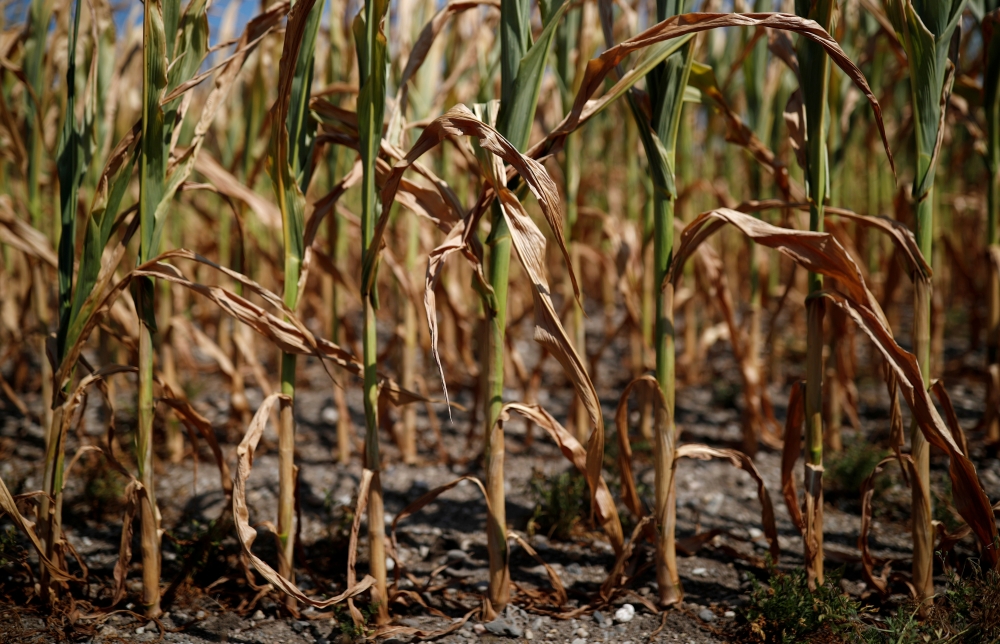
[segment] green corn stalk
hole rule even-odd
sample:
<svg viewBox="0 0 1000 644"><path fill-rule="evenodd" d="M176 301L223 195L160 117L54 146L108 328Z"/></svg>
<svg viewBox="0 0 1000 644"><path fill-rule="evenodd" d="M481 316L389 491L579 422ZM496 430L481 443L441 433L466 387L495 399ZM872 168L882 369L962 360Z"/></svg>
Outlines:
<svg viewBox="0 0 1000 644"><path fill-rule="evenodd" d="M986 0L986 8L989 12L983 22L984 42L984 102L986 114L987 148L985 161L989 175L987 187L988 204L987 217L987 245L995 253L1000 252L1000 90L1000 38L995 37L1000 15L1000 0ZM989 304L987 326L987 369L1000 371L1000 273L1000 268L990 261ZM993 443L1000 442L1000 414L994 409L987 428L987 441ZM988 399L1000 405L1000 391L994 390ZM998 384L990 379L994 388Z"/></svg>
<svg viewBox="0 0 1000 644"><path fill-rule="evenodd" d="M805 557L810 584L822 585L824 577L823 563L822 492L823 451L822 386L823 369L822 350L823 311L821 301L811 296L824 288L821 274L810 273L808 277L807 318L806 409L805 427L806 443L805 497L806 505ZM810 213L810 231L822 231L829 178L828 173L827 134L829 115L828 100L830 72L829 57L819 44L801 37L797 50L800 72L800 88L805 116L806 140L806 164L805 173ZM814 20L828 32L832 21L834 0L796 0L796 14Z"/></svg>
<svg viewBox="0 0 1000 644"><path fill-rule="evenodd" d="M509 601L509 550L507 544L503 466L504 459L503 434L497 423L503 403L505 338L511 243L510 231L498 203L493 202L491 231L486 242L489 250L488 279L493 292L485 304L487 332L486 399L484 458L486 473L486 487L491 506L487 528L489 560L489 582L488 599L494 611L501 611ZM525 150L529 139L548 53L559 21L566 9L558 0L545 6L542 12L544 28L537 41L532 43L530 27L531 4L529 0L501 0L500 51L501 87L500 109L497 118L497 130L519 150Z"/></svg>
<svg viewBox="0 0 1000 644"><path fill-rule="evenodd" d="M934 214L934 181L941 136L942 106L951 88L953 77L949 53L966 4L965 0L885 0L886 11L907 54L909 68L916 154L916 163L912 197L916 204L916 239L924 258L931 259L933 252ZM913 484L913 582L918 600L923 601L933 596L933 536L929 470L929 446L919 428L913 423L911 434L911 449L919 484ZM931 280L916 279L915 284L914 351L926 385L930 385Z"/></svg>
<svg viewBox="0 0 1000 644"><path fill-rule="evenodd" d="M693 61L693 44L688 41L649 72L646 79L651 105L652 120L647 120L635 102L631 93L627 95L646 154L653 191L652 207L653 229L653 284L661 285L673 259L674 218L677 195L675 180L676 150L686 88ZM668 286L656 295L654 343L656 359L656 379L664 395L667 421L658 427L654 437L655 461L655 514L657 523L656 570L661 605L676 603L684 596L677 571L675 546L676 494L671 475L676 441L674 418L675 392L675 337L672 288ZM656 0L656 19L660 21L687 12L687 0Z"/></svg>
<svg viewBox="0 0 1000 644"><path fill-rule="evenodd" d="M287 116L284 123L272 127L272 181L281 204L284 258L284 304L294 312L299 302L299 280L304 254L304 229L305 193L311 177L312 167L310 160L315 134L315 122L309 118L308 105L313 73L315 44L324 3L316 2L309 11L292 78ZM281 357L281 392L290 398L281 402L279 417L279 481L278 534L282 550L279 562L279 574L290 580L295 580L293 571L296 470L294 462L295 436L294 405L296 364L296 354L283 353ZM288 606L294 610L296 602L290 595L286 600ZM282 142L287 148L287 155L282 155Z"/></svg>
<svg viewBox="0 0 1000 644"><path fill-rule="evenodd" d="M388 48L383 22L388 20L389 0L365 0L364 9L356 16L353 26L358 62L360 91L358 101L359 149L363 168L361 227L363 264L367 267L369 254L379 252L372 246L375 222L380 211L375 184L375 168L382 137L388 64ZM362 275L363 327L364 407L366 423L365 442L365 467L373 473L368 500L368 522L371 572L376 581L373 599L378 606L378 622L383 623L388 620L386 573L386 560L383 493L380 477L380 461L377 412L378 404L376 313L378 305L377 290L373 285L369 293L367 284L376 282L368 275ZM374 264L370 270L378 270Z"/></svg>
<svg viewBox="0 0 1000 644"><path fill-rule="evenodd" d="M161 99L167 84L167 39L164 27L164 5L162 0L148 0L144 6L143 45L142 136L139 161L140 173L140 243L138 260L140 264L152 259L158 248L156 236L156 212L163 198L167 155L164 143L165 127ZM153 282L146 277L135 281L135 299L140 322L139 341L139 391L136 451L139 479L144 489L140 496L141 544L143 571L142 603L148 617L160 615L160 587L159 515L156 505L154 488L152 436L154 415L153 394L153 335L156 330ZM174 14L171 8L165 15ZM166 5L177 3L167 0Z"/></svg>
<svg viewBox="0 0 1000 644"><path fill-rule="evenodd" d="M77 0L68 42L67 93L64 122L60 135L57 159L57 168L60 186L60 224L61 228L58 255L59 330L57 338L57 358L60 362L65 350L64 342L72 311L72 295L78 194L85 166L84 134L76 118L76 53L82 3ZM46 456L43 489L46 493L41 503L42 533L48 558L53 561L62 560L61 553L56 554L56 546L61 538L63 477L65 464L65 451L62 445L61 414L53 414L52 418L60 420L59 426L51 422L46 438ZM48 569L43 566L41 570L41 591L46 601L56 589L50 586ZM53 401L46 400L47 405Z"/></svg>

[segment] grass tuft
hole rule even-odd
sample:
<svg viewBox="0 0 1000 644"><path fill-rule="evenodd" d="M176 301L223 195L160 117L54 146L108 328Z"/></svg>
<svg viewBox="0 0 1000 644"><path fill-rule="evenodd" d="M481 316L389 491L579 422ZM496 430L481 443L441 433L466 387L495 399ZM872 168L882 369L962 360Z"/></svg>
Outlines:
<svg viewBox="0 0 1000 644"><path fill-rule="evenodd" d="M529 536L540 532L551 538L566 540L570 538L574 529L582 519L589 505L588 490L585 478L575 470L570 470L548 478L539 472L535 472L529 483L531 495L535 498L535 507L527 529Z"/></svg>

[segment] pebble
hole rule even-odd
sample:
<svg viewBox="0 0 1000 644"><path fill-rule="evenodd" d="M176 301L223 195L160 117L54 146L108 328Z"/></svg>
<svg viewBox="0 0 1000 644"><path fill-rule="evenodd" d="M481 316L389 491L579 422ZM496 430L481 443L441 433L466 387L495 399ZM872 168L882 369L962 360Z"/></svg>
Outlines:
<svg viewBox="0 0 1000 644"><path fill-rule="evenodd" d="M524 631L524 636L526 640L533 640L534 638L534 634L532 630L528 629Z"/></svg>
<svg viewBox="0 0 1000 644"><path fill-rule="evenodd" d="M144 633L145 633L145 627L138 627L135 632L140 635Z"/></svg>
<svg viewBox="0 0 1000 644"><path fill-rule="evenodd" d="M199 610L195 615L195 620L200 620L205 619L206 615L205 611L201 610ZM261 611L259 610L256 612L262 615L263 615ZM256 618L251 618L254 619Z"/></svg>
<svg viewBox="0 0 1000 644"><path fill-rule="evenodd" d="M729 618L733 618L737 615L736 614L733 610L728 610L724 612L724 617Z"/></svg>
<svg viewBox="0 0 1000 644"><path fill-rule="evenodd" d="M608 623L607 617L600 611L596 611L593 615L594 621L598 623L599 625L603 626Z"/></svg>
<svg viewBox="0 0 1000 644"><path fill-rule="evenodd" d="M485 629L493 635L517 638L523 637L523 630L515 624L503 618L498 618L485 624Z"/></svg>
<svg viewBox="0 0 1000 644"><path fill-rule="evenodd" d="M582 638L577 638L572 641L572 644L588 644L586 639Z"/></svg>
<svg viewBox="0 0 1000 644"><path fill-rule="evenodd" d="M574 562L565 567L565 573L575 576L583 575L583 569L581 565Z"/></svg>
<svg viewBox="0 0 1000 644"><path fill-rule="evenodd" d="M251 617L251 621L257 621L264 620L265 616L262 610L258 609ZM199 611L199 616L203 616L203 612Z"/></svg>
<svg viewBox="0 0 1000 644"><path fill-rule="evenodd" d="M692 570L692 574L694 575L701 576L706 576L708 571L707 570L707 569L703 567L699 567Z"/></svg>
<svg viewBox="0 0 1000 644"><path fill-rule="evenodd" d="M706 622L714 622L717 618L713 612L707 608L702 608L698 613L698 617L702 620Z"/></svg>
<svg viewBox="0 0 1000 644"><path fill-rule="evenodd" d="M484 625L480 623L476 623L473 628L474 632L478 635L483 635L486 631L486 629Z"/></svg>
<svg viewBox="0 0 1000 644"><path fill-rule="evenodd" d="M421 560L426 559L430 552L430 548L424 544L419 547L419 553Z"/></svg>
<svg viewBox="0 0 1000 644"><path fill-rule="evenodd" d="M615 622L622 623L626 623L632 620L635 615L635 608L630 604L626 603L616 610L614 617Z"/></svg>
<svg viewBox="0 0 1000 644"><path fill-rule="evenodd" d="M339 412L335 407L331 406L323 409L321 414L322 420L328 424L332 425L337 423L339 419Z"/></svg>
<svg viewBox="0 0 1000 644"><path fill-rule="evenodd" d="M709 515L712 516L718 515L721 510L725 497L721 492L716 492L711 494L706 495L702 500L704 504L704 512Z"/></svg>
<svg viewBox="0 0 1000 644"><path fill-rule="evenodd" d="M586 638L589 634L589 633L586 628L581 627L574 632L574 635L581 638Z"/></svg>
<svg viewBox="0 0 1000 644"><path fill-rule="evenodd" d="M755 527L751 527L748 529L748 533L751 539L755 540L760 538L764 535L763 531Z"/></svg>

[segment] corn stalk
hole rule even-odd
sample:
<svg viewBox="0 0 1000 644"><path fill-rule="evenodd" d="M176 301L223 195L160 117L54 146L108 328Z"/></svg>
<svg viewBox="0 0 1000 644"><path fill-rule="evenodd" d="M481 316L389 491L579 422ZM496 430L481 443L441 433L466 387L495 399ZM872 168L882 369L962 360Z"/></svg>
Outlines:
<svg viewBox="0 0 1000 644"><path fill-rule="evenodd" d="M920 251L925 258L931 258L933 251L935 172L943 134L944 110L951 88L954 70L949 55L965 5L965 0L938 0L932 3L909 0L886 0L885 4L888 15L907 54L909 68L916 154L916 163L912 197L916 205L916 235ZM929 445L915 423L911 432L911 450L917 478L912 484L913 558L912 582L919 600L923 602L933 596L933 559L934 539L930 487ZM915 279L914 350L926 388L930 385L930 345L932 281Z"/></svg>
<svg viewBox="0 0 1000 644"><path fill-rule="evenodd" d="M643 113L630 92L627 97L646 154L653 191L653 267L654 285L662 284L672 261L674 234L674 218L677 195L675 180L676 149L686 87L693 61L693 43L688 41L649 72L646 79L651 105L651 119ZM660 605L678 603L684 596L676 564L675 535L676 513L676 490L672 474L677 435L674 419L675 397L675 337L672 286L657 291L653 340L656 358L656 378L664 397L665 421L655 423L654 450L655 476L655 517L657 526L656 569ZM686 11L688 0L656 0L656 19L661 22ZM610 33L606 26L606 38Z"/></svg>
<svg viewBox="0 0 1000 644"><path fill-rule="evenodd" d="M287 101L282 121L272 123L271 150L272 179L282 216L284 267L284 304L294 312L299 302L299 281L304 254L304 231L305 193L311 177L312 167L310 162L316 123L308 118L308 104L313 72L315 44L324 4L301 0L292 9L300 21L305 20L299 29L285 37L294 37L297 41L284 43L282 64L289 66L294 56L294 68L281 67L284 73L292 72L288 86L281 88L289 94L279 96L279 101ZM297 472L294 462L295 440L294 400L295 393L296 354L284 352L281 356L281 393L288 397L281 400L279 416L279 478L278 535L281 546L278 573L290 581L295 581L293 568L295 503ZM287 606L294 611L295 598L287 596Z"/></svg>
<svg viewBox="0 0 1000 644"><path fill-rule="evenodd" d="M73 271L74 267L78 194L85 167L84 134L76 116L76 52L82 4L78 0L75 6L68 42L68 62L66 75L67 91L64 122L60 135L57 165L60 188L60 231L58 259L59 330L57 338L57 361L61 362L65 349L65 337L72 314L73 304ZM59 424L50 423L46 439L45 475L43 481L43 489L46 493L40 505L41 531L47 557L51 560L63 563L62 552L57 553L57 545L61 538L63 477L65 464L65 451L62 443L61 414L53 414L52 418L61 420ZM46 601L50 594L49 571L42 566L40 589ZM45 398L45 404L50 407L54 401Z"/></svg>
<svg viewBox="0 0 1000 644"><path fill-rule="evenodd" d="M489 250L487 277L492 290L484 304L488 332L487 337L486 372L487 376L484 455L486 474L486 487L491 509L488 519L489 585L488 598L493 610L502 611L509 599L509 552L506 535L504 475L504 441L502 424L497 423L503 404L504 374L504 358L511 243L510 232L498 202L493 202L491 228L486 244ZM543 14L544 29L537 42L532 43L530 27L531 3L527 0L501 0L501 96L499 113L496 117L497 130L520 151L526 150L536 109L548 52L564 7L554 1Z"/></svg>
<svg viewBox="0 0 1000 644"><path fill-rule="evenodd" d="M823 289L823 275L811 272L808 277L807 318L806 396L805 413L806 458L804 487L806 508L804 542L806 565L810 586L822 585L824 580L823 555L823 411L822 398L823 376L823 302L812 296ZM805 120L805 175L810 217L810 231L822 232L824 227L824 210L829 181L827 138L829 114L828 102L830 71L830 60L824 49L814 42L803 38L799 43L797 51L802 109ZM796 0L795 6L797 15L814 20L825 30L830 31L834 6L833 0Z"/></svg>
<svg viewBox="0 0 1000 644"><path fill-rule="evenodd" d="M144 6L143 35L143 82L140 154L139 158L140 178L140 240L138 263L145 263L154 257L158 248L156 213L163 197L167 157L165 138L164 113L161 107L161 100L167 85L168 56L165 18L176 12L168 6L177 5L176 0L166 0L167 11L162 0L147 0ZM142 604L147 615L153 617L160 615L160 554L159 515L155 498L153 463L153 423L154 419L153 382L154 365L153 338L156 329L153 281L147 278L139 278L134 282L136 306L140 324L139 337L139 367L138 422L136 438L136 456L139 481L144 489L140 495L141 543L143 574Z"/></svg>
<svg viewBox="0 0 1000 644"><path fill-rule="evenodd" d="M353 27L358 60L360 92L358 99L358 117L359 147L363 168L361 222L362 260L367 270L377 271L374 261L369 269L367 259L379 251L372 244L379 207L375 186L375 169L382 136L388 63L387 41L383 26L388 17L389 0L365 0L364 9L356 16ZM376 579L373 601L378 605L378 622L388 621L384 508L381 480L378 428L378 396L376 314L378 299L374 276L365 274L362 278L364 390L363 395L366 424L364 467L372 472L368 503L368 531L371 575Z"/></svg>

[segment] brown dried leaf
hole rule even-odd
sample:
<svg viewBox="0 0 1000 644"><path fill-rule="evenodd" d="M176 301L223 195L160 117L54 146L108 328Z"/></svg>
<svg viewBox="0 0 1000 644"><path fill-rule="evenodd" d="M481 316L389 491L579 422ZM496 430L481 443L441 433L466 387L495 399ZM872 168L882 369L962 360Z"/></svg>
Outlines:
<svg viewBox="0 0 1000 644"><path fill-rule="evenodd" d="M15 499L0 477L0 510L6 513L12 522L28 537L35 549L42 564L48 571L54 581L66 582L71 581L81 582L84 580L69 575L60 568L57 563L51 561L45 555L45 549L34 529L35 523L23 516L17 508Z"/></svg>
<svg viewBox="0 0 1000 644"><path fill-rule="evenodd" d="M914 465L909 454L903 454L899 456L893 456L882 459L863 483L861 489L862 504L861 515L861 527L858 539L858 547L861 553L863 574L867 583L876 589L883 596L888 595L888 570L884 569L881 575L876 575L873 568L878 564L868 548L868 536L871 528L872 516L872 501L874 494L874 481L888 463L899 461L904 473Z"/></svg>
<svg viewBox="0 0 1000 644"><path fill-rule="evenodd" d="M14 214L12 201L10 195L0 195L0 242L12 246L27 255L43 262L53 268L57 267L57 256L46 236Z"/></svg>
<svg viewBox="0 0 1000 644"><path fill-rule="evenodd" d="M805 530L805 523L801 510L795 480L793 475L796 462L800 455L802 436L802 425L804 421L804 381L796 381L793 385L789 397L787 412L781 463L781 479L783 496L793 524L801 535Z"/></svg>
<svg viewBox="0 0 1000 644"><path fill-rule="evenodd" d="M585 75L571 111L549 136L530 150L529 155L537 159L554 151L567 135L604 107L602 99L591 99L614 68L632 53L656 43L694 33L725 27L761 27L798 33L822 46L831 58L865 95L872 107L885 150L894 173L894 160L889 147L879 104L862 73L833 38L814 21L790 14L775 13L687 13L678 15L654 25L631 39L608 49L588 63ZM613 97L614 89L604 95Z"/></svg>
<svg viewBox="0 0 1000 644"><path fill-rule="evenodd" d="M975 467L941 417L923 386L923 382L916 359L912 354L899 347L889 330L874 312L839 293L824 291L823 297L846 312L871 339L897 377L900 391L907 402L920 429L928 441L949 455L949 471L956 508L977 535L990 566L995 567L998 563L997 543L998 539L997 528L989 501L979 482Z"/></svg>
<svg viewBox="0 0 1000 644"><path fill-rule="evenodd" d="M238 537L243 552L255 569L272 584L288 595L303 603L319 608L323 608L342 602L363 592L374 585L375 579L367 574L358 584L353 584L353 561L349 562L348 588L340 595L324 600L316 600L306 595L293 583L282 576L261 559L252 553L252 545L257 536L257 532L249 523L249 512L246 499L246 483L251 472L254 451L258 444L273 408L280 400L288 400L288 397L281 394L272 394L264 400L252 419L245 435L237 449L237 467L232 498L232 508ZM359 518L364 508L359 508L351 534L352 546L356 541ZM349 556L352 560L356 548L352 547Z"/></svg>
<svg viewBox="0 0 1000 644"><path fill-rule="evenodd" d="M202 152L195 161L194 168L219 191L232 199L243 202L255 213L263 225L274 230L281 230L281 215L279 209L275 205L246 186L217 162L210 154Z"/></svg>
<svg viewBox="0 0 1000 644"><path fill-rule="evenodd" d="M574 436L558 423L559 422L540 406L517 403L504 404L500 417L502 421L509 411L515 411L547 431L565 457L586 477L591 491L592 506L597 519L608 538L616 554L621 554L624 544L624 538L618 513L612 495L599 470L596 479L591 479L589 470L590 462L590 450L584 448Z"/></svg>
<svg viewBox="0 0 1000 644"><path fill-rule="evenodd" d="M758 498L762 507L762 527L770 545L770 552L773 560L777 562L780 552L773 508L770 495L760 474L750 457L738 450L717 448L696 444L686 444L676 447L676 459L685 457L706 460L717 458L729 461L733 466L744 470L756 481L758 489Z"/></svg>

